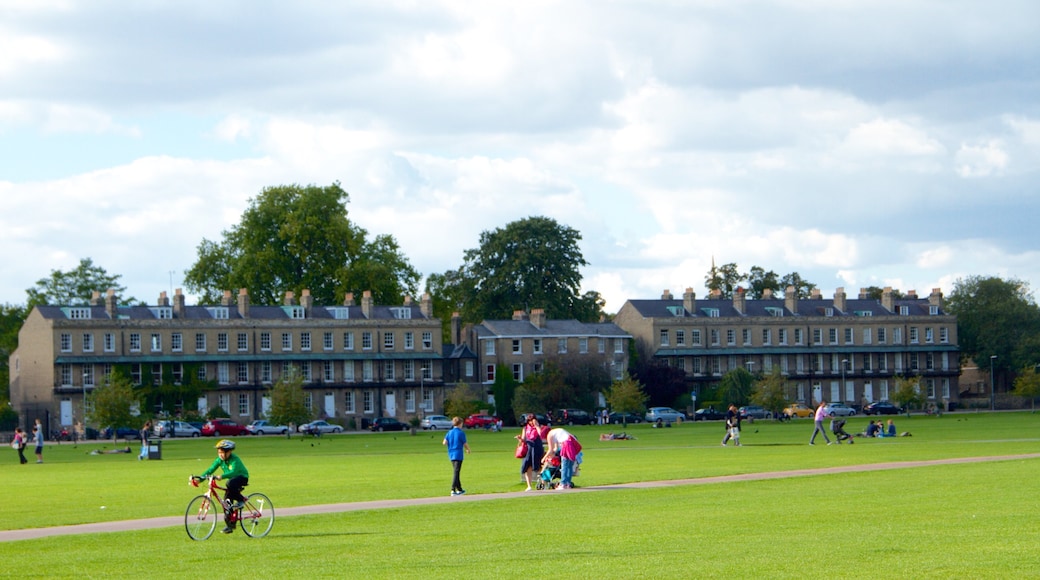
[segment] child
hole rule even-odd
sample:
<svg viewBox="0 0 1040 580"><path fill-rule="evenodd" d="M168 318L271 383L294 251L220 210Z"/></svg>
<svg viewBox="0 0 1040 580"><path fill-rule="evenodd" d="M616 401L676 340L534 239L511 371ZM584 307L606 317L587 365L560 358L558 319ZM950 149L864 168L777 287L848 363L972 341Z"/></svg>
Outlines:
<svg viewBox="0 0 1040 580"><path fill-rule="evenodd" d="M442 442L447 448L449 459L453 467L453 479L451 492L450 496L456 496L466 494L465 490L461 487L460 474L464 457L464 453L470 452L466 436L461 427L463 422L461 418L457 416L452 419L452 429L447 432Z"/></svg>
<svg viewBox="0 0 1040 580"><path fill-rule="evenodd" d="M844 440L848 440L850 444L854 443L850 434L845 431L844 427L846 423L845 419L832 418L831 425L832 432L835 436L836 440L839 444Z"/></svg>
<svg viewBox="0 0 1040 580"><path fill-rule="evenodd" d="M16 448L19 456L20 464L26 464L27 460L24 455L24 450L27 444L26 436L24 432L20 427L16 427L15 432L14 443L16 443L15 449Z"/></svg>
<svg viewBox="0 0 1040 580"><path fill-rule="evenodd" d="M245 499L241 492L248 483L249 474L241 459L231 452L235 449L235 442L225 439L218 442L215 447L219 456L208 469L199 476L193 476L193 479L202 479L210 476L219 467L222 471L222 475L216 476L216 480L227 479L225 498L225 527L221 533L229 534L234 531L235 524L229 517L231 510L239 508L244 503Z"/></svg>

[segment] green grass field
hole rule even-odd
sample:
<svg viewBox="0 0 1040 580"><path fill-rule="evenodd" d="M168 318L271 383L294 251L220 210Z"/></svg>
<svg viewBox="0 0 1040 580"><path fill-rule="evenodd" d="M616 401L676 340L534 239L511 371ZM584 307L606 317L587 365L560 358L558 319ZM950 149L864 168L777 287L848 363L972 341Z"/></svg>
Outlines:
<svg viewBox="0 0 1040 580"><path fill-rule="evenodd" d="M238 533L193 543L180 527L0 543L4 577L104 578L146 575L153 578L212 573L233 577L292 578L442 578L471 576L591 578L677 577L996 578L1037 576L1037 458L1007 461L648 489L617 489L592 493L542 492L498 499L336 514L278 518L270 537L255 540ZM806 445L813 426L809 421L744 423L743 448L721 448L722 426L691 422L671 429L629 426L637 440L598 442L598 434L619 428L575 427L586 454L578 486L963 457L999 456L1040 452L1040 416L1027 413L967 413L895 418L898 429L914 436L859 441L854 445ZM0 529L12 529L179 515L198 490L187 485L187 475L203 471L214 458L213 439L164 441L162 461L136 461L136 451L129 455L88 455L99 444L47 446L44 464L18 465L13 449L0 473L9 500L0 503ZM451 473L439 433L330 435L320 439L239 438L239 452L252 473L250 490L268 494L278 508L317 504L448 495ZM465 461L462 481L470 495L523 490L513 449L515 431L501 433L467 432L473 452ZM867 420L860 416L849 421L848 431L859 431Z"/></svg>

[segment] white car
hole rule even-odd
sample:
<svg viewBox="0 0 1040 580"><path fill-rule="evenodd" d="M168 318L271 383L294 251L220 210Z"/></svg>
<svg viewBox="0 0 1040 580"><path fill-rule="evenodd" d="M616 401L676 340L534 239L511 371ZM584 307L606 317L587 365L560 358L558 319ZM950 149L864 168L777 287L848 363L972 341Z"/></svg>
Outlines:
<svg viewBox="0 0 1040 580"><path fill-rule="evenodd" d="M856 414L856 410L842 402L831 402L825 408L825 412L826 416L841 416L848 417Z"/></svg>
<svg viewBox="0 0 1040 580"><path fill-rule="evenodd" d="M284 425L276 425L266 420L256 420L246 426L246 428L250 434L256 435L273 434L286 434L290 429Z"/></svg>
<svg viewBox="0 0 1040 580"><path fill-rule="evenodd" d="M197 428L188 423L180 421L158 421L153 429L154 435L162 438L179 437L201 437L201 431Z"/></svg>
<svg viewBox="0 0 1040 580"><path fill-rule="evenodd" d="M650 407L645 416L645 420L650 423L653 423L660 419L665 423L681 422L686 419L684 414L676 410L669 407Z"/></svg>
<svg viewBox="0 0 1040 580"><path fill-rule="evenodd" d="M452 429L453 425L452 422L447 416L441 415L428 415L421 421L420 425L423 430Z"/></svg>
<svg viewBox="0 0 1040 580"><path fill-rule="evenodd" d="M299 426L298 431L301 433L319 434L330 433L341 433L343 429L340 425L331 424L323 420L318 420L308 423Z"/></svg>

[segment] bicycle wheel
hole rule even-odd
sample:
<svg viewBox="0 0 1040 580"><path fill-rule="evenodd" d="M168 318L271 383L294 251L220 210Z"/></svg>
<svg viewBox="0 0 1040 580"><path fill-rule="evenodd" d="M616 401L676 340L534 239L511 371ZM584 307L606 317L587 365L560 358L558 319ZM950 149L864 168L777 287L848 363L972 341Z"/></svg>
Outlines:
<svg viewBox="0 0 1040 580"><path fill-rule="evenodd" d="M239 523L243 531L250 537L258 538L266 536L274 525L275 514L272 502L268 497L260 493L255 493L248 496L242 509Z"/></svg>
<svg viewBox="0 0 1040 580"><path fill-rule="evenodd" d="M219 505L214 505L214 502L204 495L198 495L188 505L185 516L185 528L187 533L193 540L200 541L208 539L214 532L218 518L222 511Z"/></svg>

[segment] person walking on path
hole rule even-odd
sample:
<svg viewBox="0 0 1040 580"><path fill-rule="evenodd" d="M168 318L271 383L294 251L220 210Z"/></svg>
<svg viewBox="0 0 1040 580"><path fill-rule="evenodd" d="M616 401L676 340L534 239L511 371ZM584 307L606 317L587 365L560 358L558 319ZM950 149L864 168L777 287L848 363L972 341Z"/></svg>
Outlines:
<svg viewBox="0 0 1040 580"><path fill-rule="evenodd" d="M442 442L447 448L448 456L453 468L453 478L451 492L451 496L463 495L467 492L461 487L460 476L461 470L464 457L464 453L470 453L470 450L465 433L461 428L463 422L461 418L457 416L452 419L453 427L446 434Z"/></svg>
<svg viewBox="0 0 1040 580"><path fill-rule="evenodd" d="M740 446L739 436L740 430L740 418L735 404L730 404L725 417L725 426L726 432L721 444L725 447L730 439L734 440L736 446Z"/></svg>
<svg viewBox="0 0 1040 580"><path fill-rule="evenodd" d="M521 473L527 486L525 491L530 491L535 472L540 469L544 452L544 447L539 423L537 417L531 412L525 416L525 424L520 435L515 436L519 440L524 441L527 445L527 454L522 458Z"/></svg>
<svg viewBox="0 0 1040 580"><path fill-rule="evenodd" d="M832 443L829 439L823 424L826 417L826 401L821 400L816 410L814 419L815 425L814 430L810 439L809 445L814 445L814 441L817 434L822 434L828 445Z"/></svg>
<svg viewBox="0 0 1040 580"><path fill-rule="evenodd" d="M25 432L20 427L16 427L13 443L14 448L18 451L18 453L20 464L26 464L27 460L24 455L24 450L27 445Z"/></svg>
<svg viewBox="0 0 1040 580"><path fill-rule="evenodd" d="M35 454L37 458L36 464L42 464L43 462L42 456L43 452L44 438L42 425L39 419L37 419L33 429L33 435L35 446Z"/></svg>

